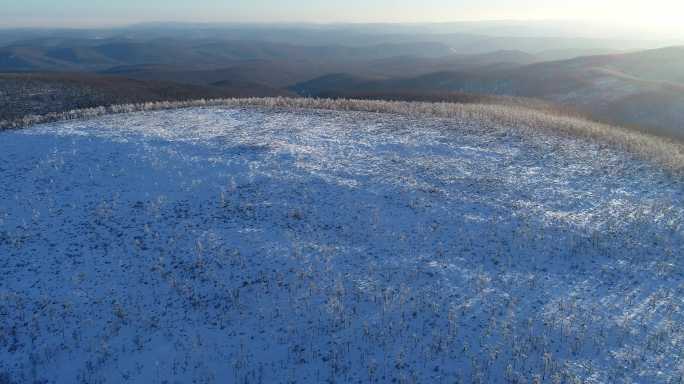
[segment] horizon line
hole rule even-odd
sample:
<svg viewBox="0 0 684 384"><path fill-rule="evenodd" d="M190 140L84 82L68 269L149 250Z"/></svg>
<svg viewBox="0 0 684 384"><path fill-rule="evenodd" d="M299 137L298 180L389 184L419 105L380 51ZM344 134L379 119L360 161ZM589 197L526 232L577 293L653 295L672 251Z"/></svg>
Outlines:
<svg viewBox="0 0 684 384"><path fill-rule="evenodd" d="M280 25L339 26L390 25L403 25L410 26L489 23L507 23L528 22L541 23L548 22L581 23L593 24L610 28L645 28L644 26L625 23L607 23L602 20L574 18L547 18L508 18L456 19L448 21L331 21L286 21L282 20L276 21L238 21L182 20L154 20L125 22L97 23L93 25L69 26L61 24L43 25L30 24L11 26L0 25L0 30L35 29L63 29L68 30L122 28L131 27L142 25L167 24L190 25L212 25L217 26L228 25L259 26Z"/></svg>

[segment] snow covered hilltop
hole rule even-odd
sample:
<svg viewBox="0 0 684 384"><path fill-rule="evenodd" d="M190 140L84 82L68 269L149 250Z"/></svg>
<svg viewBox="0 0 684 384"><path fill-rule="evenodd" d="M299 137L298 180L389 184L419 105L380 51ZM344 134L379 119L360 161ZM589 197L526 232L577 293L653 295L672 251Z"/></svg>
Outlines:
<svg viewBox="0 0 684 384"><path fill-rule="evenodd" d="M42 124L0 135L0 383L159 383L400 382L409 383L681 383L684 376L684 181L678 171L684 163L679 144L574 119L509 107L268 99L188 103L184 109L137 112ZM34 121L148 108L121 106L38 118Z"/></svg>
<svg viewBox="0 0 684 384"><path fill-rule="evenodd" d="M479 122L501 126L535 135L545 131L555 134L568 134L592 139L639 154L677 171L684 171L684 142L608 125L585 119L562 111L551 105L516 97L500 97L494 101L480 103L476 102L453 103L449 102L417 102L370 100L309 98L269 97L248 98L203 99L180 101L155 101L142 103L122 104L28 115L0 120L0 130L21 128L43 123L89 118L112 114L185 108L208 107L252 107L308 109L315 109L386 113L397 114L416 118L437 117L468 121L474 120Z"/></svg>

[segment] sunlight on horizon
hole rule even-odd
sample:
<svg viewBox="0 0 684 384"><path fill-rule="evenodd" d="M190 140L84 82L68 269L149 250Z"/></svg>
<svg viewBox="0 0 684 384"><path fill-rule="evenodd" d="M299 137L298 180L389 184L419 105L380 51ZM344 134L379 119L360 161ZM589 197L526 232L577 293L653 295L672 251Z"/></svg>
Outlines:
<svg viewBox="0 0 684 384"><path fill-rule="evenodd" d="M673 0L655 0L648 2L633 0L607 0L600 2L585 0L578 0L571 2L532 0L489 0L483 1L461 0L456 1L438 0L423 0L418 4L412 0L377 0L373 1L349 0L343 3L324 1L313 3L303 0L235 0L228 2L221 0L198 0L191 2L176 0L121 0L114 2L79 0L62 0L58 2L43 0L27 0L3 5L3 12L0 16L0 28L28 26L32 27L107 26L146 22L172 21L193 22L301 22L318 23L347 22L362 23L366 22L413 23L497 20L582 20L601 24L606 27L636 27L684 34L681 20L684 13L684 2Z"/></svg>

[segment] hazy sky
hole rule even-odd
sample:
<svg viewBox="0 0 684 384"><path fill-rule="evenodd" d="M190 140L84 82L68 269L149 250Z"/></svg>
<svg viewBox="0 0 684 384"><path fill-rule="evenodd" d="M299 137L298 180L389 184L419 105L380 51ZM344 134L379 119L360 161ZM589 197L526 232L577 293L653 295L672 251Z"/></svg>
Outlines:
<svg viewBox="0 0 684 384"><path fill-rule="evenodd" d="M125 24L146 21L267 22L437 22L467 20L520 19L572 19L595 20L628 25L646 25L679 29L684 29L681 25L684 19L684 0L462 0L321 0L317 1L299 0L0 0L0 27L33 26L88 26Z"/></svg>

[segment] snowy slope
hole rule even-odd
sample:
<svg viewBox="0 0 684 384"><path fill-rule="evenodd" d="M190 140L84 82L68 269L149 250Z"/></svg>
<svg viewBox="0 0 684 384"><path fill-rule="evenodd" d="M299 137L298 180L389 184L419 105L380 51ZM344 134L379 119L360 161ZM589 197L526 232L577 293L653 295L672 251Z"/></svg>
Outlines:
<svg viewBox="0 0 684 384"><path fill-rule="evenodd" d="M681 383L684 373L684 183L656 167L621 152L580 139L525 135L513 129L468 121L408 118L389 114L249 108L198 108L169 111L145 112L42 125L0 135L0 383L279 383L283 382L528 383Z"/></svg>

